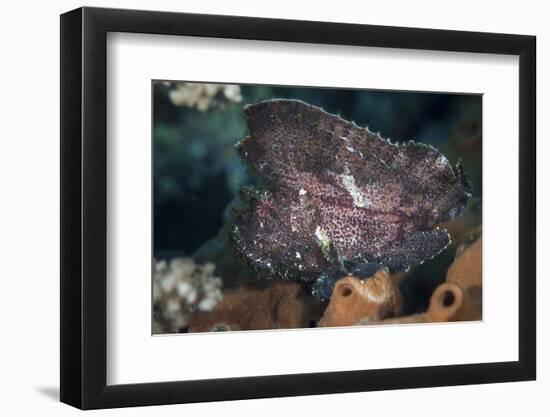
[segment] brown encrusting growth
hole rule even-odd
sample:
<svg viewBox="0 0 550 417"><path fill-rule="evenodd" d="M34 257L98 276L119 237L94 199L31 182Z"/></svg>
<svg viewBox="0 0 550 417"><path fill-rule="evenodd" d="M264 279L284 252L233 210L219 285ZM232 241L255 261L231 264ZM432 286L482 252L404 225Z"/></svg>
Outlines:
<svg viewBox="0 0 550 417"><path fill-rule="evenodd" d="M211 312L201 312L195 315L189 324L189 332L231 331L288 328L299 328L308 327L309 321L308 309L301 294L301 287L298 283L286 282L284 283L277 283L264 289L258 289L242 287L225 293L223 298Z"/></svg>
<svg viewBox="0 0 550 417"><path fill-rule="evenodd" d="M373 277L365 279L349 276L337 281L329 304L319 324L320 327L346 326L356 324L358 320L375 321L394 316L399 313L402 302L400 293L393 283L388 270L380 270Z"/></svg>
<svg viewBox="0 0 550 417"><path fill-rule="evenodd" d="M231 232L233 246L252 266L273 276L304 281L314 281L323 276L341 277L372 264L371 274L384 266L393 271L405 270L437 254L451 242L447 231L435 226L457 217L467 204L471 190L460 165L453 166L445 156L431 146L412 142L398 145L354 124L306 103L294 100L271 100L245 107L250 134L237 145L238 152L260 180L261 188L243 192L244 207L236 213Z"/></svg>

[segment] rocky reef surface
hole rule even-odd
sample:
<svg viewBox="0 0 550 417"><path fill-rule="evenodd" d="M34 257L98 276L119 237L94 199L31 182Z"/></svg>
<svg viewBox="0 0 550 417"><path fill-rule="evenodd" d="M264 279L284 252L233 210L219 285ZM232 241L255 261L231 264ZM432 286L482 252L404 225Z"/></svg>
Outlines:
<svg viewBox="0 0 550 417"><path fill-rule="evenodd" d="M189 314L191 310L180 307L175 315L164 319L171 323L187 312L184 320L177 322L180 326L185 322L185 332L235 331L323 327L356 326L379 324L404 324L434 322L469 321L482 319L482 237L474 238L473 243L464 243L458 246L454 260L448 270L445 280L435 288L426 311L406 315L402 315L403 296L399 288L404 278L399 274L390 274L387 269L379 270L373 277L361 278L351 275L345 276L338 280L328 302L318 302L305 291L300 283L289 281L274 281L262 288L242 286L226 291L221 301L217 302L212 309L195 309L195 314Z"/></svg>

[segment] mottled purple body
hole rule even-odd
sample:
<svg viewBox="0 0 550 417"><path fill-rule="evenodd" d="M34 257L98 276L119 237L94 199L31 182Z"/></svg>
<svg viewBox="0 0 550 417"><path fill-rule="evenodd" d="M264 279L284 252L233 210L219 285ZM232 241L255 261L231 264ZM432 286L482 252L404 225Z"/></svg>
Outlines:
<svg viewBox="0 0 550 417"><path fill-rule="evenodd" d="M237 212L232 226L231 235L235 248L255 267L276 276L312 282L322 274L341 274L348 266L369 263L381 264L393 270L404 270L434 256L447 246L450 240L447 231L433 226L459 216L470 196L470 187L459 165L453 167L445 157L433 147L412 142L400 145L391 143L365 129L306 103L294 100L270 100L246 107L250 135L237 145L238 152L259 178L263 188L244 192L246 207Z"/></svg>

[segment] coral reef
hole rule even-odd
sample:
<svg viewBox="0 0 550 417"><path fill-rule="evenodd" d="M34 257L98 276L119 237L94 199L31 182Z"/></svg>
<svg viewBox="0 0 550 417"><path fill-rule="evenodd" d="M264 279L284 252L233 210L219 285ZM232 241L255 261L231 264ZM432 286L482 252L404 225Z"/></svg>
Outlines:
<svg viewBox="0 0 550 417"><path fill-rule="evenodd" d="M242 197L246 204L236 213L231 232L233 246L255 268L272 276L309 282L321 279L321 297L329 295L335 280L351 273L362 278L370 276L383 267L387 267L392 271L406 270L438 254L450 241L447 231L435 226L459 216L471 195L470 186L460 165L453 166L446 157L431 146L412 142L400 145L392 143L369 131L319 108L297 100L268 100L245 108L250 135L238 144L237 149L242 158L253 170L261 182L261 188L243 191Z"/></svg>
<svg viewBox="0 0 550 417"><path fill-rule="evenodd" d="M193 317L189 324L189 332L229 331L308 327L311 320L307 304L303 296L301 287L298 283L288 282L281 282L270 286L264 289L241 287L225 293L222 301L210 312L200 312Z"/></svg>
<svg viewBox="0 0 550 417"><path fill-rule="evenodd" d="M402 301L400 294L393 282L387 270L380 270L373 277L365 279L349 276L337 281L328 306L318 326L322 327L345 326L356 324L358 320L375 321L394 316L399 313Z"/></svg>
<svg viewBox="0 0 550 417"><path fill-rule="evenodd" d="M459 245L453 262L447 272L446 281L438 286L431 296L428 309L424 312L400 317L403 300L397 285L407 278L403 272L391 274L386 267L377 271L372 277L362 278L354 276L345 276L336 282L328 306L321 303L308 302L302 284L290 281L273 283L262 289L240 286L226 292L222 301L217 304L212 311L196 313L187 326L190 332L250 330L311 327L313 322L318 321L318 327L330 327L360 325L421 323L480 320L482 315L482 240L480 236L473 242ZM475 230L469 234L475 235L479 232Z"/></svg>
<svg viewBox="0 0 550 417"><path fill-rule="evenodd" d="M438 286L432 294L427 311L400 317L403 299L398 287L408 277L402 272L391 274L387 268L380 269L373 276L365 278L346 276L337 281L328 304L315 301L304 289L304 284L290 281L275 281L262 287L254 287L240 282L235 288L228 290L221 297L221 279L214 275L214 265L210 263L198 265L190 258L177 258L170 262L160 261L156 263L154 280L155 324L156 332L172 332L179 331L200 332L281 329L315 327L330 327L360 325L421 323L480 320L482 316L482 237L458 246L454 260L446 273L446 281ZM480 230L476 229L469 236L477 236Z"/></svg>
<svg viewBox="0 0 550 417"><path fill-rule="evenodd" d="M191 258L175 258L168 263L163 260L155 262L153 276L154 328L155 332L177 332L186 327L194 311L211 311L222 298L222 279L214 275L215 265L211 263L199 265Z"/></svg>
<svg viewBox="0 0 550 417"><path fill-rule="evenodd" d="M216 107L222 106L226 102L231 102L238 103L242 101L240 86L236 85L198 83L188 83L168 83L168 86L172 88L169 93L169 97L172 103L177 106L182 106L196 109L199 111L204 112Z"/></svg>

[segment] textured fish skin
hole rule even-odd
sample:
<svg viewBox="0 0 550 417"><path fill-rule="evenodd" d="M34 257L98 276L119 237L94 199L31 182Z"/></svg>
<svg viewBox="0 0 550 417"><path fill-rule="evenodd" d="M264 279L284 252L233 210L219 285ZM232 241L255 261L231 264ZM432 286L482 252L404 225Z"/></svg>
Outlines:
<svg viewBox="0 0 550 417"><path fill-rule="evenodd" d="M448 231L434 226L460 216L471 195L471 187L460 165L452 166L444 155L431 146L413 142L395 144L368 130L302 101L281 99L265 101L245 107L246 116L250 134L236 145L238 153L259 179L260 187L242 191L243 207L235 213L231 229L231 240L236 250L254 267L272 276L310 282L322 277L335 277L372 263L373 268L386 267L391 271L406 270L441 252L450 242Z"/></svg>

